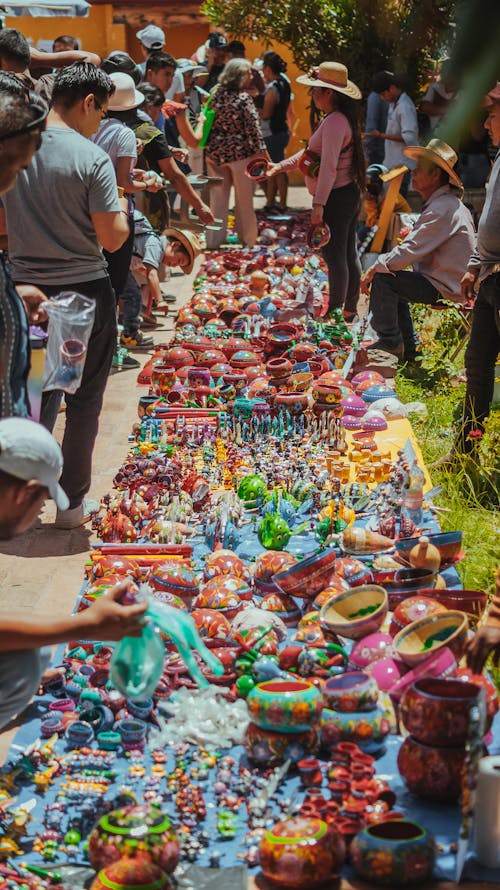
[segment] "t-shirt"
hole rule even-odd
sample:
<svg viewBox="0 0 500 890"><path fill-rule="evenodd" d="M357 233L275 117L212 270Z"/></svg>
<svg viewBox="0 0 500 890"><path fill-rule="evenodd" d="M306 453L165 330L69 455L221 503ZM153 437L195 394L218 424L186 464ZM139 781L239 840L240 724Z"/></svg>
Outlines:
<svg viewBox="0 0 500 890"><path fill-rule="evenodd" d="M385 140L384 164L388 169L405 164L410 170L415 168L415 162L403 154L403 149L407 146L414 146L419 144L419 139L417 113L414 103L406 93L402 92L396 102L390 103L386 128L386 133L400 135L404 141Z"/></svg>
<svg viewBox="0 0 500 890"><path fill-rule="evenodd" d="M9 252L14 280L18 282L53 285L67 284L104 278L107 274L107 264L98 241L91 219L91 214L116 212L120 210L115 173L110 158L97 146L72 129L61 127L48 127L42 138L42 145L27 169L18 175L13 189L2 196L1 202L5 208L9 241Z"/></svg>
<svg viewBox="0 0 500 890"><path fill-rule="evenodd" d="M111 159L114 168L116 169L117 159L124 157L129 157L133 159L131 163L131 169L135 168L135 162L137 159L136 137L132 130L126 124L120 120L111 118L102 120L98 132L89 139L107 153Z"/></svg>
<svg viewBox="0 0 500 890"><path fill-rule="evenodd" d="M149 265L156 269L159 269L166 248L167 240L165 236L158 235L153 229L148 219L136 209L134 212L134 244L133 253L141 258L145 265Z"/></svg>

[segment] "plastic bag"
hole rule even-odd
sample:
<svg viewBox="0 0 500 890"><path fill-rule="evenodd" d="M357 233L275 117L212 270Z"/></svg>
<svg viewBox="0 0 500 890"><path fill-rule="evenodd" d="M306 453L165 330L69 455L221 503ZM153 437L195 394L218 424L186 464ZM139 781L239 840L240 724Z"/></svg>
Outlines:
<svg viewBox="0 0 500 890"><path fill-rule="evenodd" d="M87 353L87 348L94 320L95 310L95 301L78 293L70 292L63 292L42 305L49 318L47 350L44 377L42 386L43 390L63 390L74 395L80 385Z"/></svg>

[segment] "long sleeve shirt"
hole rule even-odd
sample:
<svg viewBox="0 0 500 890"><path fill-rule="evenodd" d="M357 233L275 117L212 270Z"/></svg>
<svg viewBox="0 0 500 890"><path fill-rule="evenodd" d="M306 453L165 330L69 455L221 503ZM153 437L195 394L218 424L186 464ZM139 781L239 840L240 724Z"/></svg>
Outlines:
<svg viewBox="0 0 500 890"><path fill-rule="evenodd" d="M385 133L402 136L403 142L385 139L385 146L384 165L390 168L404 164L410 169L414 168L415 162L407 158L402 152L405 147L411 145L418 145L418 124L416 108L412 100L406 93L402 92L396 102L390 103Z"/></svg>
<svg viewBox="0 0 500 890"><path fill-rule="evenodd" d="M489 180L486 187L486 197L484 206L479 220L477 238L477 246L469 261L468 268L474 271L479 268L479 281L483 280L490 275L500 271L500 152L498 152L493 165Z"/></svg>
<svg viewBox="0 0 500 890"><path fill-rule="evenodd" d="M448 186L442 186L435 191L424 205L420 216L412 230L402 243L385 254L381 254L373 267L375 272L392 273L412 267L414 271L424 275L445 299L461 303L460 286L461 279L466 270L467 258L471 255L475 242L475 234L471 214L458 197Z"/></svg>
<svg viewBox="0 0 500 890"><path fill-rule="evenodd" d="M381 98L377 92L373 91L368 95L367 102L365 128L366 134L375 130L384 133L386 129L389 106L387 102ZM382 164L384 160L385 148L384 140L379 137L366 137L364 143L364 148L366 157L369 164L378 163Z"/></svg>
<svg viewBox="0 0 500 890"><path fill-rule="evenodd" d="M333 111L324 118L309 140L308 149L320 158L319 174L317 178L305 177L306 185L310 194L314 196L314 204L325 205L332 190L349 184L355 180L352 174L352 129L345 115L337 111ZM297 167L303 151L299 152L281 162L280 166L283 171L288 171Z"/></svg>

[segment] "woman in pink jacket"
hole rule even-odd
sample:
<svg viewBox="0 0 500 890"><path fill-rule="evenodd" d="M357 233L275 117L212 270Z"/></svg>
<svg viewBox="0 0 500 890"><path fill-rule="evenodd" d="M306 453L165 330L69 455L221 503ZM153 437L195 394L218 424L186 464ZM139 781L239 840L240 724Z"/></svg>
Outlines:
<svg viewBox="0 0 500 890"><path fill-rule="evenodd" d="M319 67L298 78L299 83L312 87L313 103L324 115L318 127L312 135L305 153L301 151L291 157L271 166L265 175L270 176L299 167L306 175L306 185L313 198L311 224L326 222L330 229L331 237L329 242L322 250L329 272L329 311L343 307L345 320L352 320L356 314L361 270L356 243L357 223L365 181L365 163L358 114L358 100L362 97L359 88L349 80L347 68L340 63L322 62Z"/></svg>

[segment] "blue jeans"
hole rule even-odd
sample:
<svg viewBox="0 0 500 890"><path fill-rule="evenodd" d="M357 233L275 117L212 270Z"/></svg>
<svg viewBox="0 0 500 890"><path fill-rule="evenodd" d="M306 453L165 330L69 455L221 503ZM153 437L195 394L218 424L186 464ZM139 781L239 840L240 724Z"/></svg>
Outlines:
<svg viewBox="0 0 500 890"><path fill-rule="evenodd" d="M121 295L124 334L127 336L134 336L140 328L139 317L141 313L142 303L142 297L141 290L130 271L129 270L126 283Z"/></svg>
<svg viewBox="0 0 500 890"><path fill-rule="evenodd" d="M494 391L496 359L500 351L500 272L488 277L481 283L472 312L472 327L465 355L465 364L467 379L464 410L458 444L463 450L468 451L473 448L473 440L468 439L468 434L475 429L482 429L484 421L489 413Z"/></svg>
<svg viewBox="0 0 500 890"><path fill-rule="evenodd" d="M441 299L437 289L420 273L408 271L399 271L394 274L378 273L373 278L370 297L371 324L382 344L392 348L404 342L404 359L409 360L414 357L418 344L409 307L410 303L435 304Z"/></svg>

